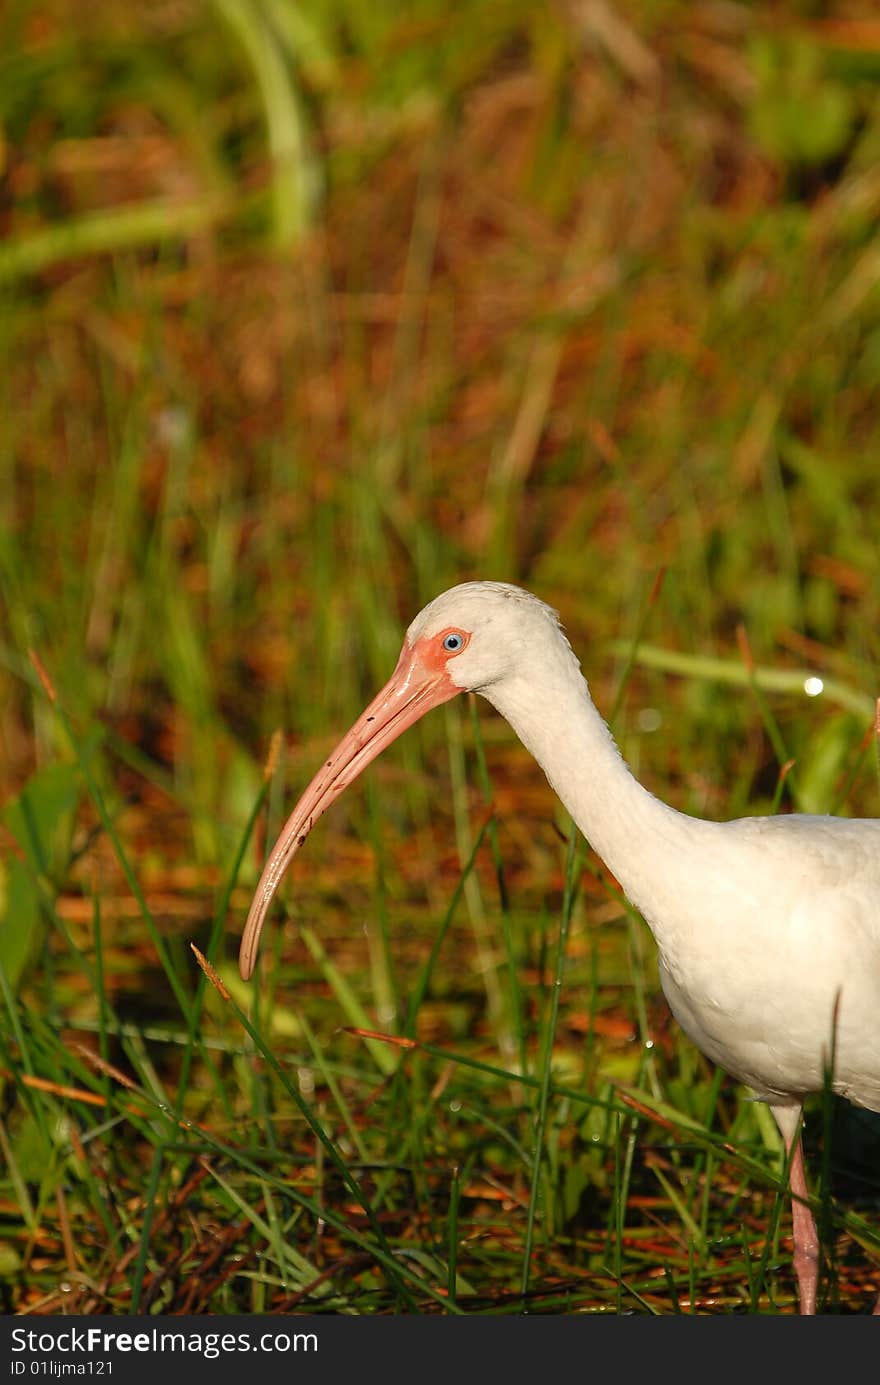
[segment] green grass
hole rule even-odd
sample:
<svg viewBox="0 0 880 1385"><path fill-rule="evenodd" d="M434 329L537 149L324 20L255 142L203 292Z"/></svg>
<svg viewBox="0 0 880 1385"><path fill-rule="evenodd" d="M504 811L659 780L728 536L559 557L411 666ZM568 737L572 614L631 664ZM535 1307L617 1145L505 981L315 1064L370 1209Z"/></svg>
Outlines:
<svg viewBox="0 0 880 1385"><path fill-rule="evenodd" d="M531 760L488 708L454 704L412 731L319 826L293 870L254 985L237 980L237 938L266 846L323 754L393 667L402 630L424 601L453 582L483 576L519 581L559 607L600 706L639 778L682 810L716 818L796 808L876 816L878 781L873 719L880 658L878 177L880 52L871 29L843 32L789 0L772 9L633 2L615 26L519 0L495 4L244 3L71 7L19 0L0 17L0 922L0 1275L6 1312L792 1312L794 1300L782 1156L770 1114L703 1061L673 1024L659 990L652 938L568 822ZM830 1311L866 1312L880 1268L876 1125L864 1114L816 1102L808 1122L809 1161L824 1238L823 1303ZM211 958L231 998L204 979L189 943Z"/></svg>

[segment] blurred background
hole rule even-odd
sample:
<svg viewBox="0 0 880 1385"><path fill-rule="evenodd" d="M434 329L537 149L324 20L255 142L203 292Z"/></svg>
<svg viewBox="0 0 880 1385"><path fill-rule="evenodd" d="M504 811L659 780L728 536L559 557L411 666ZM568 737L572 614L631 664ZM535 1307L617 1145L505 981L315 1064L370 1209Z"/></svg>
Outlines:
<svg viewBox="0 0 880 1385"><path fill-rule="evenodd" d="M127 862L184 988L196 985L186 940L207 938L230 987L237 935L266 842L321 755L390 672L407 622L440 589L471 577L517 581L559 608L601 709L642 780L681 809L716 818L780 808L876 815L877 783L871 734L880 642L878 487L880 341L880 21L870 0L555 0L150 0L6 0L0 19L0 785L3 798L0 963L35 1025L95 1027L101 986L127 1024L167 1021L176 1006L124 868ZM467 874L462 946L445 988L466 998L423 1022L449 1041L487 1034L506 1057L529 1048L496 933L499 906L525 917L518 961L546 964L543 936L563 890L562 818L540 773L496 718L461 707L429 720L318 830L298 879L373 1023L393 1028L408 975L423 959L492 799L501 843ZM666 1017L644 937L647 1007L626 981L636 935L591 865L578 924L610 923L606 953L584 952L608 1039L633 1081L645 1072L625 1043ZM341 1006L320 955L289 925L274 952L296 960L290 999L309 986L331 1035ZM28 1164L55 1139L26 1102L10 1135L26 1189ZM4 1262L16 1294L37 1294L17 1231ZM9 1019L5 1067L22 1064L22 1034ZM150 1062L179 1082L178 1059L161 1048ZM143 1032L126 1057L145 1079ZM107 954L93 973L96 909ZM33 649L52 683L54 704L27 653ZM509 897L494 898L500 850Z"/></svg>

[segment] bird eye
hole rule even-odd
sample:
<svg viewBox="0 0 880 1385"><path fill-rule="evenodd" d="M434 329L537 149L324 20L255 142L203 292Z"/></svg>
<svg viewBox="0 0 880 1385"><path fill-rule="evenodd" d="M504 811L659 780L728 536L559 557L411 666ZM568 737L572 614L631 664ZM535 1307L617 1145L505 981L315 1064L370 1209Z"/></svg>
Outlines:
<svg viewBox="0 0 880 1385"><path fill-rule="evenodd" d="M453 632L446 635L442 642L442 646L446 651L454 653L459 651L463 648L464 642L463 635Z"/></svg>

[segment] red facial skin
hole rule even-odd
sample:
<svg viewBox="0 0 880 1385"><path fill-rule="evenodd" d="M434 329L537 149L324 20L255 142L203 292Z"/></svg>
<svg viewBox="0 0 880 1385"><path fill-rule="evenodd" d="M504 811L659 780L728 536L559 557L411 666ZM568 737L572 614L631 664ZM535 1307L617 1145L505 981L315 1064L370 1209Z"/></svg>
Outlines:
<svg viewBox="0 0 880 1385"><path fill-rule="evenodd" d="M471 634L453 627L416 641L412 646L405 642L397 665L390 679L348 731L301 796L268 857L252 901L242 939L239 962L241 977L249 979L254 970L261 933L272 901L286 869L316 821L382 750L431 709L451 699L463 690L453 682L446 665L466 648ZM443 642L449 634L462 636L462 647L451 651L443 649Z"/></svg>

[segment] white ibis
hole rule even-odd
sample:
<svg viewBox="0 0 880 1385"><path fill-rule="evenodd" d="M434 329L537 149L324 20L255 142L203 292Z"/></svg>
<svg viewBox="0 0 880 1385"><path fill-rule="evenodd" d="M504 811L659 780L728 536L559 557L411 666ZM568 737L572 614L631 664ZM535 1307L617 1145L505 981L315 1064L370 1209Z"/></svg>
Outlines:
<svg viewBox="0 0 880 1385"><path fill-rule="evenodd" d="M526 591L500 582L472 582L451 588L426 606L410 625L392 678L349 730L304 792L266 862L244 929L240 955L241 976L251 977L264 922L281 877L319 816L381 751L425 713L465 690L482 694L503 715L535 758L579 827L651 927L658 947L661 985L676 1020L700 1049L770 1105L790 1157L795 1266L802 1314L816 1312L819 1240L809 1207L800 1137L803 1098L823 1089L829 1067L832 1090L873 1111L880 1111L880 820L797 815L764 816L717 823L690 817L660 802L634 779L592 701L586 683L554 610Z"/></svg>

